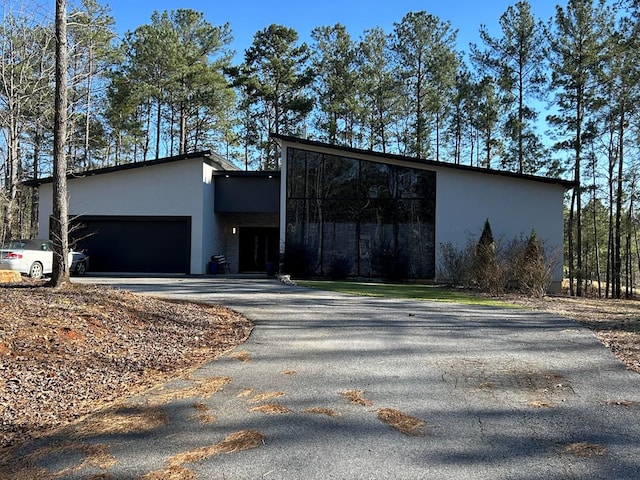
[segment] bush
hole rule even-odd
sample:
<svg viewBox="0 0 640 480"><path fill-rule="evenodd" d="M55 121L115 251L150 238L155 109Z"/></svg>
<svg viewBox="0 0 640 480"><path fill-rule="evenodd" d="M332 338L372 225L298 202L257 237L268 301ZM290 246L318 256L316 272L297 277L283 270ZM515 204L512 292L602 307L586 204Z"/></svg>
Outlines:
<svg viewBox="0 0 640 480"><path fill-rule="evenodd" d="M328 272L331 279L336 280L343 280L348 277L351 272L353 266L353 262L345 256L338 256L333 258Z"/></svg>
<svg viewBox="0 0 640 480"><path fill-rule="evenodd" d="M372 262L375 266L375 270L385 278L391 281L399 281L404 280L408 277L409 269L409 262L407 257L400 248L393 248L386 246L382 246L372 250Z"/></svg>
<svg viewBox="0 0 640 480"><path fill-rule="evenodd" d="M289 246L285 251L282 261L285 272L296 278L307 278L313 271L312 266L315 260L313 253L303 246Z"/></svg>
<svg viewBox="0 0 640 480"><path fill-rule="evenodd" d="M545 255L543 242L537 239L535 231L533 229L530 235L526 242L521 245L518 252L514 255L513 276L517 284L517 289L523 293L533 296L541 297L545 295L552 282L552 276L554 263L553 259L548 259Z"/></svg>
<svg viewBox="0 0 640 480"><path fill-rule="evenodd" d="M496 295L503 293L505 285L505 281L507 269L503 262L499 261L496 250L496 243L493 236L488 218L485 222L483 230L476 246L471 278L478 289Z"/></svg>
<svg viewBox="0 0 640 480"><path fill-rule="evenodd" d="M559 257L545 252L544 243L537 238L534 230L528 238L518 237L507 243L500 239L495 242L487 219L481 237L476 241L471 237L464 248L457 248L451 243L441 244L441 252L438 269L438 277L457 285L496 295L500 295L507 290L516 290L530 296L544 296L551 284L553 271Z"/></svg>
<svg viewBox="0 0 640 480"><path fill-rule="evenodd" d="M471 260L472 256L469 249L458 249L452 242L449 242L441 244L438 270L438 277L445 280L454 286L463 286L469 283Z"/></svg>

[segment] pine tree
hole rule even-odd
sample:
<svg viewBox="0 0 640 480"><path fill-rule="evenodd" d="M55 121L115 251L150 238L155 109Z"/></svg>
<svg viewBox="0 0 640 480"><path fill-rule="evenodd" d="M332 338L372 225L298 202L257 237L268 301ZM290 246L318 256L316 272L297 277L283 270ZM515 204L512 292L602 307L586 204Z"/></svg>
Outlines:
<svg viewBox="0 0 640 480"><path fill-rule="evenodd" d="M547 80L545 73L545 39L542 26L533 17L529 3L522 0L511 7L500 17L501 37L492 37L483 24L479 33L486 47L483 51L475 45L471 45L472 57L482 74L494 76L503 110L501 124L509 144L501 166L509 168L515 163L515 170L520 173L536 173L541 155L541 144L535 132L537 113L532 106L533 101L540 100Z"/></svg>
<svg viewBox="0 0 640 480"><path fill-rule="evenodd" d="M573 191L569 215L568 236L568 253L570 284L570 294L579 296L583 295L583 283L584 277L582 247L582 165L585 146L593 136L588 130L590 118L599 106L598 92L602 75L601 70L606 53L606 43L612 29L612 20L611 13L604 0L599 0L594 7L593 0L569 0L566 10L558 5L554 23L555 31L550 41L552 77L552 85L556 90L556 104L559 114L550 116L549 120L561 139L557 144L557 148L572 152L573 175L576 186ZM576 237L574 242L574 228Z"/></svg>
<svg viewBox="0 0 640 480"><path fill-rule="evenodd" d="M435 160L440 160L441 135L449 113L448 109L453 92L458 61L454 46L457 34L449 22L444 22L430 14L422 11L407 13L400 23L395 23L392 44L392 48L397 57L397 67L401 82L406 86L407 116L410 120L412 128L411 136L407 140L410 154L422 159L430 154L435 146Z"/></svg>
<svg viewBox="0 0 640 480"><path fill-rule="evenodd" d="M357 86L356 51L354 43L343 25L337 24L331 27L319 27L314 29L311 34L314 41L312 46L313 56L312 66L316 74L314 86L317 100L316 105L318 120L316 125L320 138L332 144L356 147L356 128L359 116L359 110L357 102Z"/></svg>
<svg viewBox="0 0 640 480"><path fill-rule="evenodd" d="M304 122L313 108L313 101L309 93L314 74L309 66L310 52L306 43L298 44L298 33L293 29L274 24L255 34L252 45L246 50L243 64L233 72L235 76L235 85L240 88L247 101L245 108L250 108L259 127L260 143L259 147L262 154L262 168L275 168L278 164L276 147L269 139L269 134L293 134L304 127Z"/></svg>
<svg viewBox="0 0 640 480"><path fill-rule="evenodd" d="M54 247L52 273L48 286L59 287L69 281L68 247L68 212L67 183L66 179L67 171L66 145L68 105L67 79L68 71L66 0L56 0L55 26L56 36L56 54L55 77L56 89L55 98L54 133L54 144L53 209L51 235Z"/></svg>

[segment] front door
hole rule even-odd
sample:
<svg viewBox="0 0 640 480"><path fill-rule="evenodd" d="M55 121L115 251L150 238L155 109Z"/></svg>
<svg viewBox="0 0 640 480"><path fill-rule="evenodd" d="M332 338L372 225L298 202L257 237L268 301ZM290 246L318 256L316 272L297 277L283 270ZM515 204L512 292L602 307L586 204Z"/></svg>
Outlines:
<svg viewBox="0 0 640 480"><path fill-rule="evenodd" d="M263 272L267 271L267 262L277 264L279 253L279 229L268 227L239 227L239 272Z"/></svg>

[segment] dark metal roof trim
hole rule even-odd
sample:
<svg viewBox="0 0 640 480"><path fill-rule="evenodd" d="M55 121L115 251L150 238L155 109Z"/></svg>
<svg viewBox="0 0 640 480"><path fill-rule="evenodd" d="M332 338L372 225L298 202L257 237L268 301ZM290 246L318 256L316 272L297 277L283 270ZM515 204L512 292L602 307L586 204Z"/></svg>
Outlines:
<svg viewBox="0 0 640 480"><path fill-rule="evenodd" d="M209 150L199 152L196 152L174 156L138 162L124 164L100 168L79 172L72 172L67 175L68 179L80 178L134 169L164 164L189 159L202 158L204 162L211 166L216 165L224 171L231 172L238 170L236 166L222 157ZM35 187L44 184L53 182L52 176L47 178L27 180L21 183L26 186Z"/></svg>
<svg viewBox="0 0 640 480"><path fill-rule="evenodd" d="M304 139L297 137L271 133L270 137L276 139L280 144L283 142L311 147L321 148L334 150L337 152L349 153L374 157L382 160L389 159L422 165L433 166L486 174L502 176L539 182L553 184L558 184L567 189L575 188L576 182L562 179L525 174L521 174L513 172L481 168L477 167L423 159L360 149L344 146L338 146L317 141Z"/></svg>
<svg viewBox="0 0 640 480"><path fill-rule="evenodd" d="M281 172L279 170L269 171L262 170L258 171L247 171L243 170L227 171L218 170L213 172L213 176L218 177L259 177L272 178L270 177L278 178L281 176Z"/></svg>

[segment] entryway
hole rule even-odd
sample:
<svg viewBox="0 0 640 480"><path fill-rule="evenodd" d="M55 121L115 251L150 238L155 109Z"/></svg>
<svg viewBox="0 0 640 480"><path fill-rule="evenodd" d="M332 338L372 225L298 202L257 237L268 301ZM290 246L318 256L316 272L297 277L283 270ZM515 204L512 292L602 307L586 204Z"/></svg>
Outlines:
<svg viewBox="0 0 640 480"><path fill-rule="evenodd" d="M279 229L271 227L239 227L239 273L262 272L267 272L278 264L279 248Z"/></svg>

